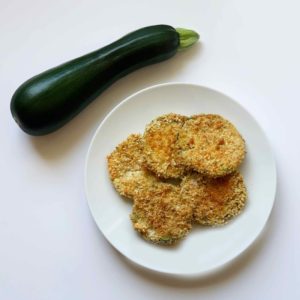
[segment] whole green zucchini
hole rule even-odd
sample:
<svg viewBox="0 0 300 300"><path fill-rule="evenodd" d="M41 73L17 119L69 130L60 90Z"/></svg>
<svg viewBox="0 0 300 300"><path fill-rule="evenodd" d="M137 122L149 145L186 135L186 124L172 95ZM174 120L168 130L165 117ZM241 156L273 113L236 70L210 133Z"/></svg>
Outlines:
<svg viewBox="0 0 300 300"><path fill-rule="evenodd" d="M11 111L14 118L21 128L27 133L33 135L43 135L52 132L61 127L76 115L103 91L118 79L139 68L168 59L174 55L179 49L188 47L195 43L199 37L196 32L184 29L176 29L167 25L158 25L142 28L130 33L118 40L100 49L46 71L24 82L15 92L11 101Z"/></svg>

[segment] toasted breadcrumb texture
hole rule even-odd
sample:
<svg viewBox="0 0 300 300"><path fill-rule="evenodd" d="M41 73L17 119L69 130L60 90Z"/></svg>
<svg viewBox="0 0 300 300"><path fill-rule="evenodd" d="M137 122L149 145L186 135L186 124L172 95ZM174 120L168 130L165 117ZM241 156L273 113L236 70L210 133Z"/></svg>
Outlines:
<svg viewBox="0 0 300 300"><path fill-rule="evenodd" d="M180 188L181 187L166 183L161 183L154 185L144 193L139 195L134 198L134 204L131 216L133 226L145 239L157 244L169 245L174 243L186 236L191 229L192 216L193 212L193 207L189 201L180 198Z"/></svg>
<svg viewBox="0 0 300 300"><path fill-rule="evenodd" d="M181 192L182 198L187 199L194 202L193 221L203 225L222 225L227 223L231 219L242 211L245 205L247 197L247 191L242 176L239 172L235 172L224 177L216 178L208 178L196 173L187 176L183 179Z"/></svg>
<svg viewBox="0 0 300 300"><path fill-rule="evenodd" d="M177 146L180 150L180 157L182 164L204 175L212 177L220 177L231 173L235 171L244 159L245 153L245 144L244 140L234 125L219 115L210 114L194 115L185 122L181 130L180 130L177 142Z"/></svg>
<svg viewBox="0 0 300 300"><path fill-rule="evenodd" d="M156 176L149 171L144 168L143 143L142 136L139 134L131 134L126 140L119 144L111 154L107 157L109 174L115 188L121 195L132 199L136 194L143 193L143 190L148 188L148 186L153 184L159 180Z"/></svg>
<svg viewBox="0 0 300 300"><path fill-rule="evenodd" d="M178 134L182 127L187 117L177 114L172 113L163 115L155 119L149 124L147 125L143 136L145 145L144 150L146 166L158 176L164 178L179 178L185 173L185 167L180 162L178 158L178 153L177 142Z"/></svg>

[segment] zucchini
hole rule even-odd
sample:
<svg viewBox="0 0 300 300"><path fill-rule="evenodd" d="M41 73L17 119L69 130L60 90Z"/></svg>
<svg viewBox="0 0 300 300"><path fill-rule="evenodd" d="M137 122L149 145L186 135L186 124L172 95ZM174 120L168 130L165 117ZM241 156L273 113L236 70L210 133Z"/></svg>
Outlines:
<svg viewBox="0 0 300 300"><path fill-rule="evenodd" d="M120 39L100 49L46 71L24 82L15 92L12 98L10 108L14 119L25 132L31 135L43 135L54 131L61 127L74 117L103 91L118 79L135 70L145 66L165 60L173 56L179 49L183 49L192 45L200 38L197 33L191 30L177 29L167 25L156 25L139 29L126 35Z"/></svg>

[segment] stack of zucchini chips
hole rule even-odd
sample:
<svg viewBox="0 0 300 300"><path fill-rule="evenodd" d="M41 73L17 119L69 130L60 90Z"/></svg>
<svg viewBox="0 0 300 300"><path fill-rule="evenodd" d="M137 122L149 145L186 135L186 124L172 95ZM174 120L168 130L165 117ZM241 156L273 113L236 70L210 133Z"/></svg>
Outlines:
<svg viewBox="0 0 300 300"><path fill-rule="evenodd" d="M208 226L218 226L223 225L241 212L245 205L247 194L242 175L237 170L246 155L244 140L233 124L219 115L211 114L201 114L188 117L177 114L171 113L160 116L147 125L143 134L130 134L126 140L119 144L107 158L110 178L116 190L122 195L133 200L133 208L130 216L133 226L145 239L158 244L170 245L180 240L188 234L195 223Z"/></svg>

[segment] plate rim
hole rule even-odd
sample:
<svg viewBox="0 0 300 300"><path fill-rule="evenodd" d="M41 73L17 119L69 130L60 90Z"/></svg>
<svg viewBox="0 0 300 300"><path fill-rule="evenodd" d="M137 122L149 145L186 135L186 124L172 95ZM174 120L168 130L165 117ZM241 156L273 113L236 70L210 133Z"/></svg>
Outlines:
<svg viewBox="0 0 300 300"><path fill-rule="evenodd" d="M97 227L110 245L131 262L146 269L157 272L162 274L180 276L198 276L209 275L233 262L240 257L243 253L247 251L252 244L259 238L265 228L268 221L273 210L276 197L278 178L275 155L268 137L262 127L257 121L255 117L243 106L232 97L216 89L203 85L192 83L182 82L171 82L161 83L149 86L135 92L122 100L108 112L104 119L100 122L91 139L89 145L85 158L84 171L84 181L85 197L88 204L89 210L95 223L96 223ZM138 95L153 89L168 86L187 86L205 89L206 90L220 94L228 99L248 113L262 133L270 152L270 158L272 162L274 177L274 188L272 198L272 204L268 214L263 225L254 237L244 244L243 244L235 254L230 256L227 260L210 268L205 269L197 272L170 272L163 269L152 267L150 265L133 260L132 258L118 248L106 235L99 226L93 211L89 198L87 172L88 174L88 165L90 154L98 133L108 118L120 107L130 100Z"/></svg>

